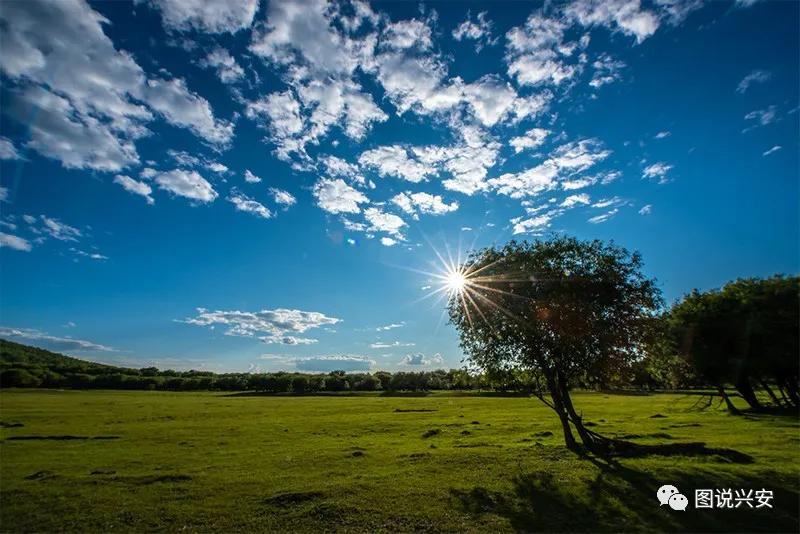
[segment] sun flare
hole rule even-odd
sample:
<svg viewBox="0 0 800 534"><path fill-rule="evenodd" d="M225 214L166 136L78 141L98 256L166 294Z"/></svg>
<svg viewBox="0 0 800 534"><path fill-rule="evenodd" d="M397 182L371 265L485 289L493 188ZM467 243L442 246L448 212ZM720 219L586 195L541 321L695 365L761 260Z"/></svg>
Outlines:
<svg viewBox="0 0 800 534"><path fill-rule="evenodd" d="M447 274L445 282L447 289L452 293L459 293L464 290L467 283L466 278L462 272L454 270Z"/></svg>

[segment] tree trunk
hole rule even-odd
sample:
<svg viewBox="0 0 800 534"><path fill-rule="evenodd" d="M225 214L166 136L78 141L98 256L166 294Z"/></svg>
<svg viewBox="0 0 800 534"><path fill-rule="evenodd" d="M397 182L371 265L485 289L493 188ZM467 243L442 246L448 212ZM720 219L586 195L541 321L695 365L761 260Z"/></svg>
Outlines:
<svg viewBox="0 0 800 534"><path fill-rule="evenodd" d="M577 414L572 403L567 384L562 380L558 380L557 384L560 390L562 396L562 400L570 420L575 427L585 447L592 452L601 452L599 449L599 441L598 437L586 429L582 422L582 417Z"/></svg>
<svg viewBox="0 0 800 534"><path fill-rule="evenodd" d="M737 390L752 409L758 410L762 408L762 407L757 397L747 376L743 376L734 385Z"/></svg>
<svg viewBox="0 0 800 534"><path fill-rule="evenodd" d="M786 390L789 397L794 406L796 407L800 406L800 398L798 397L797 386L796 381L792 378L788 378L790 379L786 379L785 384Z"/></svg>
<svg viewBox="0 0 800 534"><path fill-rule="evenodd" d="M719 393L725 402L728 410L731 414L736 415L740 415L740 411L734 406L722 385L716 385Z"/></svg>
<svg viewBox="0 0 800 534"><path fill-rule="evenodd" d="M785 392L784 387L781 383L779 379L776 383L776 386L781 396L782 401L788 406L793 406L793 404L789 398L787 396Z"/></svg>
<svg viewBox="0 0 800 534"><path fill-rule="evenodd" d="M783 405L778 398L763 378L762 377L759 381L761 385L770 397L775 406L780 407Z"/></svg>
<svg viewBox="0 0 800 534"><path fill-rule="evenodd" d="M561 393L558 388L554 376L550 370L545 373L547 384L553 403L553 408L559 417L562 427L565 443L568 449L573 450L577 449L577 444L571 430L569 422L569 417Z"/></svg>

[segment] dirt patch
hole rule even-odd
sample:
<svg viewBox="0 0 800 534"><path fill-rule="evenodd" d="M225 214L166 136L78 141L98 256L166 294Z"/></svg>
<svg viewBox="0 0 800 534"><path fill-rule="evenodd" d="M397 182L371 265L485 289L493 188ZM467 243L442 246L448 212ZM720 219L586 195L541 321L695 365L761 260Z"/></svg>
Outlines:
<svg viewBox="0 0 800 534"><path fill-rule="evenodd" d="M668 416L663 415L659 413L658 413L653 415L649 417L652 418L665 418Z"/></svg>
<svg viewBox="0 0 800 534"><path fill-rule="evenodd" d="M17 428L25 426L21 423L16 422L12 423L8 422L4 422L0 421L0 428Z"/></svg>
<svg viewBox="0 0 800 534"><path fill-rule="evenodd" d="M549 437L553 436L553 432L549 431L544 431L542 432L534 433L533 436L538 437Z"/></svg>
<svg viewBox="0 0 800 534"><path fill-rule="evenodd" d="M441 429L432 429L428 430L422 434L422 438L429 438L437 435L441 433Z"/></svg>
<svg viewBox="0 0 800 534"><path fill-rule="evenodd" d="M430 412L435 412L439 410L434 409L403 409L397 408L393 411L396 413L409 413Z"/></svg>

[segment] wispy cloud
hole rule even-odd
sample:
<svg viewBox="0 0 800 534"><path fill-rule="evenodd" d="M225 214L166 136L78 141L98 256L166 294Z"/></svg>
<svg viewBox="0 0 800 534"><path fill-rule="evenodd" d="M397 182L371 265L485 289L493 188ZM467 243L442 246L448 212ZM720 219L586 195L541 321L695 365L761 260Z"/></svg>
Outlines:
<svg viewBox="0 0 800 534"><path fill-rule="evenodd" d="M768 82L771 78L771 73L764 70L754 70L743 78L738 85L736 89L737 93L744 94L754 84Z"/></svg>
<svg viewBox="0 0 800 534"><path fill-rule="evenodd" d="M50 350L68 352L77 352L81 351L92 352L112 352L116 350L107 346L92 342L70 337L65 337L53 336L35 329L22 328L0 327L0 337L37 345Z"/></svg>

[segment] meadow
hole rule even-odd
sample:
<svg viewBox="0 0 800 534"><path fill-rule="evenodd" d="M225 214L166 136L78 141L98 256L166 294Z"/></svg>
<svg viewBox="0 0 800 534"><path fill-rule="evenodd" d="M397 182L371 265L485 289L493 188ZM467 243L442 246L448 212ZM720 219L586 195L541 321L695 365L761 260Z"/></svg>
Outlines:
<svg viewBox="0 0 800 534"><path fill-rule="evenodd" d="M706 454L651 455L608 462L567 451L554 413L533 398L438 393L422 396L351 395L347 396L264 396L207 392L8 390L0 391L0 529L5 532L32 531L346 531L350 532L415 531L505 532L512 531L798 531L798 492L800 488L800 426L796 417L764 415L733 416L698 395L574 393L575 405L598 432L645 444L705 441ZM694 510L693 497L695 488L773 489L773 509ZM656 491L662 484L673 484L690 497L691 507L683 512L658 506Z"/></svg>

